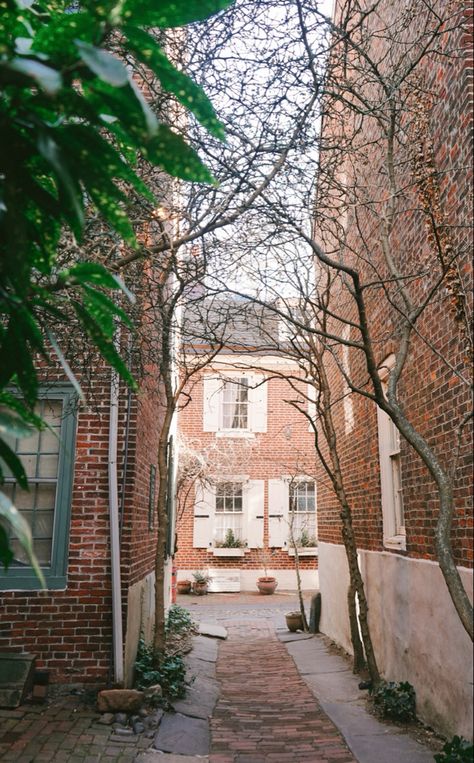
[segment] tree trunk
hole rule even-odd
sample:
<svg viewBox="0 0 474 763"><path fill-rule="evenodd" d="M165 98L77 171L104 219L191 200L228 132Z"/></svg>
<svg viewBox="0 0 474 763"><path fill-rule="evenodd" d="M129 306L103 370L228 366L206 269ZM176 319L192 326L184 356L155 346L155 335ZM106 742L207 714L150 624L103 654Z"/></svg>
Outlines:
<svg viewBox="0 0 474 763"><path fill-rule="evenodd" d="M364 655L363 645L360 638L357 614L356 601L356 593L354 585L351 583L348 588L347 598L348 602L348 609L352 643L354 651L353 662L353 673L356 674L360 673L366 666Z"/></svg>

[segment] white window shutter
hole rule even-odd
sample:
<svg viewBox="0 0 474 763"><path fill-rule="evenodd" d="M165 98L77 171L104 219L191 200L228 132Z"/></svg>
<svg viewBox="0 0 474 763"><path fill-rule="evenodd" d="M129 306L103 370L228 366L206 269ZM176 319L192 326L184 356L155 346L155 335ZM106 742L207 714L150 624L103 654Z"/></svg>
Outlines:
<svg viewBox="0 0 474 763"><path fill-rule="evenodd" d="M220 407L222 384L222 380L216 377L204 377L203 384L203 432L215 432L219 430L220 411Z"/></svg>
<svg viewBox="0 0 474 763"><path fill-rule="evenodd" d="M252 375L249 381L251 386L249 389L249 396L250 430L253 432L267 432L267 392L268 382L262 383L264 377L261 375Z"/></svg>
<svg viewBox="0 0 474 763"><path fill-rule="evenodd" d="M193 548L209 548L212 544L215 507L215 492L208 487L197 483L195 489L194 521L193 544Z"/></svg>
<svg viewBox="0 0 474 763"><path fill-rule="evenodd" d="M316 419L316 392L315 388L313 384L308 384L307 388L308 406L308 414L314 423ZM312 424L308 421L308 428L310 432L314 431Z"/></svg>
<svg viewBox="0 0 474 763"><path fill-rule="evenodd" d="M289 511L289 486L288 481L281 479L269 479L268 484L269 496L268 500L269 522L269 547L287 548L289 531L288 521Z"/></svg>
<svg viewBox="0 0 474 763"><path fill-rule="evenodd" d="M259 548L263 547L264 522L264 480L251 480L244 485L244 509L246 513L246 540L249 548Z"/></svg>
<svg viewBox="0 0 474 763"><path fill-rule="evenodd" d="M378 436L381 494L381 498L383 518L383 531L384 539L392 537L396 531L396 525L394 515L392 483L392 479L390 459L390 420L387 413L377 406Z"/></svg>

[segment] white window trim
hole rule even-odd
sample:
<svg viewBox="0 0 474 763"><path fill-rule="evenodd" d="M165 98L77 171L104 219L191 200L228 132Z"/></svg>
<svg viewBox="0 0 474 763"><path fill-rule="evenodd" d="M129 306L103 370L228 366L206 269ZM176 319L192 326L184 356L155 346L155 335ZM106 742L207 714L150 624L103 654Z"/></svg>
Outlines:
<svg viewBox="0 0 474 763"><path fill-rule="evenodd" d="M383 528L383 546L389 550L406 550L406 537L405 526L400 523L397 514L397 509L394 496L395 490L392 462L394 455L400 460L400 449L395 453L390 447L393 423L387 413L377 406L377 414L378 436L381 497ZM395 356L391 355L380 365L379 376L385 391L390 373L395 363ZM400 476L400 485L401 499L403 502L402 480Z"/></svg>
<svg viewBox="0 0 474 763"><path fill-rule="evenodd" d="M265 375L261 373L255 373L242 370L230 370L212 376L206 375L203 381L204 398L203 403L203 431L213 431L216 437L223 438L238 438L255 439L256 432L267 432L267 388ZM243 378L248 379L247 428L226 428L223 424L224 409L223 404L223 394L225 382ZM214 380L220 382L219 388L212 394L212 400L206 397L206 380ZM214 421L212 428L206 427L206 416L212 408ZM263 388L261 399L258 402L258 390ZM256 425L259 420L261 425ZM259 404L262 408L256 408ZM258 411L260 415L256 416Z"/></svg>

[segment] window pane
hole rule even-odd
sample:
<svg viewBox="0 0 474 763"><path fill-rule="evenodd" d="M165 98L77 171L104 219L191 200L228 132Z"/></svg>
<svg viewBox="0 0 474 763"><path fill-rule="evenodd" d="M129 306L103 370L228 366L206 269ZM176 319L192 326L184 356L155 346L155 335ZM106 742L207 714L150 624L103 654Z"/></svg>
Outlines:
<svg viewBox="0 0 474 763"><path fill-rule="evenodd" d="M59 436L60 430L56 427L52 430L44 430L41 435L41 452L55 453L59 453L60 440Z"/></svg>
<svg viewBox="0 0 474 763"><path fill-rule="evenodd" d="M30 528L32 528L33 524L33 511L22 511L21 513L22 517L26 520ZM10 536L11 538L15 538L17 537L15 533L11 532Z"/></svg>
<svg viewBox="0 0 474 763"><path fill-rule="evenodd" d="M62 418L63 412L63 405L61 400L43 400L43 417L50 426L60 426Z"/></svg>
<svg viewBox="0 0 474 763"><path fill-rule="evenodd" d="M16 487L14 499L15 506L20 510L29 509L33 509L35 504L36 488L34 484L30 486L30 491L20 490L17 485Z"/></svg>
<svg viewBox="0 0 474 763"><path fill-rule="evenodd" d="M34 530L34 538L45 539L51 539L53 532L54 511L40 511L35 513Z"/></svg>
<svg viewBox="0 0 474 763"><path fill-rule="evenodd" d="M28 437L23 438L18 441L17 453L33 453L37 452L38 448L39 437L39 433L40 432L36 431Z"/></svg>
<svg viewBox="0 0 474 763"><path fill-rule="evenodd" d="M37 494L36 505L38 509L54 509L55 505L56 493L56 484L39 484L37 487Z"/></svg>
<svg viewBox="0 0 474 763"><path fill-rule="evenodd" d="M27 477L36 477L37 459L37 455L23 455L20 459L22 463L26 473Z"/></svg>
<svg viewBox="0 0 474 763"><path fill-rule="evenodd" d="M49 540L34 540L34 550L40 564L43 565L49 565L51 561L51 552L52 542L49 538Z"/></svg>
<svg viewBox="0 0 474 763"><path fill-rule="evenodd" d="M58 455L41 455L39 461L39 477L57 477L58 459Z"/></svg>

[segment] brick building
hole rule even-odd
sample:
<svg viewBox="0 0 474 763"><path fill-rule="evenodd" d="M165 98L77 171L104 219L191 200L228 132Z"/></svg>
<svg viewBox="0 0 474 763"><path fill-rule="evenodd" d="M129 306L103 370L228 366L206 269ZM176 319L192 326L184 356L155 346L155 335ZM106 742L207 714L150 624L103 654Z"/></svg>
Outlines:
<svg viewBox="0 0 474 763"><path fill-rule="evenodd" d="M257 578L266 572L277 578L280 589L294 589L296 584L294 543L298 547L303 588L317 587L317 495L312 437L307 418L288 403L299 399L302 409L308 409L308 398L301 368L295 363L271 351L269 338L272 334L268 315L256 324L257 308L242 309L237 303L238 318L226 315L225 332L221 350L191 378L183 396L186 403L178 417L179 453L182 475L177 501L177 552L175 558L179 579L191 578L193 571L205 569L211 574L210 590L255 590ZM193 459L202 463L195 478L186 480L186 463ZM196 340L188 355L188 363L192 363L196 347ZM287 380L294 377L293 387Z"/></svg>
<svg viewBox="0 0 474 763"><path fill-rule="evenodd" d="M470 313L472 281L472 40L469 11L459 13L432 35L432 52L420 57L415 74L406 66L424 28L425 42L435 22L426 7L414 3L410 19L391 3L383 3L364 20L366 52L376 64L367 80L366 59L348 56L341 91L353 77L357 89L370 80L371 110L356 114L328 98L322 140L321 166L315 228L318 241L348 267L356 269L363 285L374 360L384 390L404 350L406 307L399 300L403 278L411 304L420 309L396 394L407 419L421 436L445 472L452 475L454 506L450 543L461 580L472 602L472 428L466 416L471 409L470 370L463 318L455 315L456 289L464 294L456 304ZM410 681L417 691L417 712L422 719L447 734L472 735L472 644L455 610L439 565L435 536L440 510L439 492L425 464L373 400L356 391L371 391L366 358L358 349L360 316L346 286L340 278L333 293L332 307L346 325L337 324L337 332L355 345L343 349L327 367L335 403L334 412L343 475L353 514L356 537L369 606L369 620L379 669L387 680ZM322 596L321 630L352 652L347 606L348 570L338 522L339 507L334 494L322 483L318 501L320 588ZM380 127L388 113L382 90L382 84L394 85L399 100L392 114L394 130L389 142ZM344 18L348 29L356 22L357 11L336 2L336 19ZM330 74L337 84L342 65L336 46ZM445 254L449 252L455 263L450 277ZM386 252L399 273L393 278ZM356 103L352 93L345 104Z"/></svg>
<svg viewBox="0 0 474 763"><path fill-rule="evenodd" d="M99 362L90 381L87 406L78 403L73 387L52 368L43 377L40 410L51 429L12 443L26 467L31 492L21 491L8 477L4 487L31 525L36 553L45 576L48 590L39 590L39 583L16 541L11 540L15 560L7 572L0 571L0 652L28 652L37 656L37 667L49 670L51 681L70 684L122 682L129 686L133 678L133 667L140 630L151 639L154 613L154 559L158 529L155 517L158 485L158 441L164 410L156 365L149 363L137 393L130 392ZM170 599L171 568L168 560L165 586L166 598Z"/></svg>

